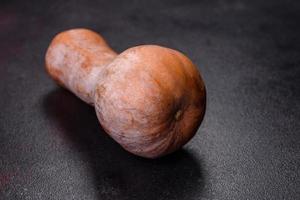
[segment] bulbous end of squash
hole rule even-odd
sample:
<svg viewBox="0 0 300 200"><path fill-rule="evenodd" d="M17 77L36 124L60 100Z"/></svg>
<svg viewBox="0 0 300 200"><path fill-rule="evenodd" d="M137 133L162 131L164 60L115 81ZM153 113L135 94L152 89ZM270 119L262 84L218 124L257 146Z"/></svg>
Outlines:
<svg viewBox="0 0 300 200"><path fill-rule="evenodd" d="M206 95L204 83L197 68L186 56L179 52L171 49L154 45L144 45L131 48L118 55L105 69L105 77L97 83L95 91L94 102L98 118L101 124L111 137L119 143L123 148L132 153L143 157L154 158L162 156L172 152L178 149L189 141L195 134L203 118L205 111Z"/></svg>

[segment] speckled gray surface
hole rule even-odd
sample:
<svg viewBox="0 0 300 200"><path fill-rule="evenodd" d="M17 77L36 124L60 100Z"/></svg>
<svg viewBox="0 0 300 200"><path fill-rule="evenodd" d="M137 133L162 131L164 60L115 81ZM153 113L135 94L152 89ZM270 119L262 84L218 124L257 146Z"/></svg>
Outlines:
<svg viewBox="0 0 300 200"><path fill-rule="evenodd" d="M194 0L178 1L39 1L1 1L0 8L0 186L0 199L14 200L23 199L119 199L159 199L238 199L285 199L293 200L300 199L300 181L299 172L300 160L299 109L300 95L299 91L300 59L300 1L199 1ZM56 86L44 71L44 55L49 42L56 33L73 27L84 27L93 29L103 35L118 53L129 47L140 44L158 44L184 51L199 67L207 86L208 102L206 116L196 136L180 151L170 156L156 160L149 160L136 157L126 152L104 133L97 120L93 109L68 92Z"/></svg>

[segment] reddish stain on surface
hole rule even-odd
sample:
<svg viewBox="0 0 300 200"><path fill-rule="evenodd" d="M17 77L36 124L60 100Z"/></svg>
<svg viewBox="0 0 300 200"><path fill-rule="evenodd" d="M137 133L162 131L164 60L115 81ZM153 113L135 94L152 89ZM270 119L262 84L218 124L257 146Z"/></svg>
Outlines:
<svg viewBox="0 0 300 200"><path fill-rule="evenodd" d="M6 185L8 185L13 178L15 175L16 177L17 172L11 171L13 172L0 172L0 191L3 190Z"/></svg>
<svg viewBox="0 0 300 200"><path fill-rule="evenodd" d="M29 182L33 180L32 178L34 174L32 172L32 167L22 169L16 168L10 171L0 171L0 192L13 185L17 183L21 184L22 185L27 182Z"/></svg>

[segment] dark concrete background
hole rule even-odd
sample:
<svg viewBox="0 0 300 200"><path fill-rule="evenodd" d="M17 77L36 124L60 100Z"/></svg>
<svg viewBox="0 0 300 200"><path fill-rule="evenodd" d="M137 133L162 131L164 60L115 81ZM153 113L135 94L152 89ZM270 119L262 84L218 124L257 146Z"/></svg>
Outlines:
<svg viewBox="0 0 300 200"><path fill-rule="evenodd" d="M0 199L81 199L137 199L141 200L172 199L237 199L280 199L293 200L300 199L300 179L299 175L300 157L300 108L300 80L300 8L299 1L211 1L207 0L139 1L6 1L1 0L0 8ZM208 101L206 116L196 136L181 151L157 160L149 160L136 157L126 152L103 132L97 120L93 109L68 92L58 87L44 71L44 57L47 46L55 34L61 31L77 27L90 28L100 33L106 38L113 48L120 52L131 46L142 44L158 44L177 49L184 52L199 66L207 87Z"/></svg>

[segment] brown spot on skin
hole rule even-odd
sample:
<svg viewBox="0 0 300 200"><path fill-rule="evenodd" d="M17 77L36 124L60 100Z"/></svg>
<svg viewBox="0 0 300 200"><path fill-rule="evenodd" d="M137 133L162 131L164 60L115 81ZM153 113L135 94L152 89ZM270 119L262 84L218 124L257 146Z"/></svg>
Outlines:
<svg viewBox="0 0 300 200"><path fill-rule="evenodd" d="M96 90L97 90L97 94L100 96L102 96L105 92L106 90L104 86L100 85L99 85Z"/></svg>
<svg viewBox="0 0 300 200"><path fill-rule="evenodd" d="M87 71L91 70L92 66L91 67L91 62L89 57L86 57L86 58L82 63L81 67L85 70Z"/></svg>

